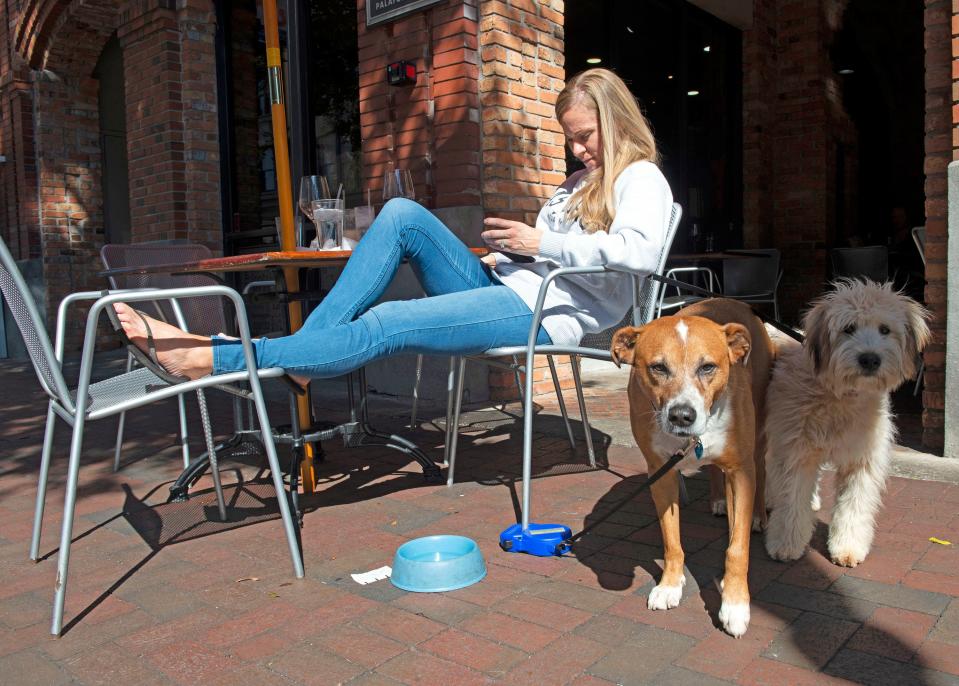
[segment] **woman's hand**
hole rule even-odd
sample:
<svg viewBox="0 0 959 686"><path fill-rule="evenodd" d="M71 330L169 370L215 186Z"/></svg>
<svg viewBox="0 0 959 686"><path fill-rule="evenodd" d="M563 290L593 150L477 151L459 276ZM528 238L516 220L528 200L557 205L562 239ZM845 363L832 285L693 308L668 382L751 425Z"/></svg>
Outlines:
<svg viewBox="0 0 959 686"><path fill-rule="evenodd" d="M481 262L492 268L495 268L497 261L494 253L488 253L480 258Z"/></svg>
<svg viewBox="0 0 959 686"><path fill-rule="evenodd" d="M524 255L534 256L538 255L542 231L518 221L499 218L485 218L484 223L486 230L482 232L481 236L484 241L491 249Z"/></svg>

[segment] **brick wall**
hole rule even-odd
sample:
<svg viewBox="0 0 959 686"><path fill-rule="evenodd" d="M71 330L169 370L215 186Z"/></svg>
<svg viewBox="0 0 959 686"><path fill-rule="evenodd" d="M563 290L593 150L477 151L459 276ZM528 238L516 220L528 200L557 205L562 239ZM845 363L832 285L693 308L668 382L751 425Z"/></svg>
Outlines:
<svg viewBox="0 0 959 686"><path fill-rule="evenodd" d="M946 327L947 165L959 156L959 98L957 94L959 75L959 2L946 0L926 0L925 5L925 49L926 125L925 148L926 280L925 301L932 314L932 341L924 353L923 428L923 445L941 455L944 445L945 340Z"/></svg>

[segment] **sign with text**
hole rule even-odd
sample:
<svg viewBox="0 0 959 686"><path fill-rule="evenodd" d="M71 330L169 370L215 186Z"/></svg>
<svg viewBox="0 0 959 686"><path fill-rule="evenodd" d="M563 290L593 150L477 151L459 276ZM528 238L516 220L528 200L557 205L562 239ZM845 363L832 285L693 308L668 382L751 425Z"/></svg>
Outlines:
<svg viewBox="0 0 959 686"><path fill-rule="evenodd" d="M377 24L395 20L400 17L417 11L428 6L435 4L443 0L367 0L366 4L367 26L371 26Z"/></svg>

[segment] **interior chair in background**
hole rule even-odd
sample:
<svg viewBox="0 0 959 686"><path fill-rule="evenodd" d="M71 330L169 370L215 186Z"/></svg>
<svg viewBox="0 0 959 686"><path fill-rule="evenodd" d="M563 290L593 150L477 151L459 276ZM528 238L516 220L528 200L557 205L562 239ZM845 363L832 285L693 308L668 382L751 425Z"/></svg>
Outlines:
<svg viewBox="0 0 959 686"><path fill-rule="evenodd" d="M545 277L538 294L527 345L497 348L486 351L483 356L468 356L468 359L490 364L504 364L495 358L519 358L520 364L506 364L510 369L525 374L525 387L522 392L524 425L523 434L523 456L524 476L523 499L523 524L525 529L528 523L529 479L531 467L532 426L533 364L535 355L570 355L575 387L591 466L595 466L595 456L579 370L579 358L584 357L612 362L610 350L613 333L623 326L644 324L653 318L659 301L660 282L630 272L614 270L603 266L588 267L563 267L552 270ZM632 281L633 305L620 322L601 332L584 336L578 346L539 345L535 343L542 317L542 310L547 290L554 280L570 275L607 274ZM466 357L460 357L454 385L453 414L447 421L447 441L448 485L453 485L454 478L459 416L461 409ZM682 215L682 207L677 203L673 203L655 273L661 275ZM557 390L558 402L562 403L562 393ZM555 374L551 359L551 371Z"/></svg>
<svg viewBox="0 0 959 686"><path fill-rule="evenodd" d="M666 277L708 290L715 293L721 292L719 281L714 272L708 267L695 266L671 268L665 275ZM664 285L660 291L659 298L656 308L656 318L662 316L663 312L684 307L707 298L708 296L699 295L688 291L684 291L677 286ZM675 295L667 295L669 287L675 291Z"/></svg>
<svg viewBox="0 0 959 686"><path fill-rule="evenodd" d="M64 299L59 306L54 346L52 345L42 318L23 278L5 243L0 239L0 288L20 331L41 385L49 399L38 483L30 557L37 561L55 425L59 418L72 427L60 542L51 633L59 636L62 624L80 466L86 422L106 418L125 411L207 387L246 382L257 409L262 443L265 449L296 578L303 578L303 566L282 473L278 461L260 379L286 376L281 368L257 369L242 298L235 290L219 285L179 289L128 291L103 295L102 291L75 293ZM120 301L135 304L170 298L186 304L192 299L210 297L227 298L235 310L248 370L213 376L171 385L143 367L96 382L92 381L98 322L103 311ZM66 322L71 306L80 301L93 301L86 319L77 388L67 387L62 368Z"/></svg>
<svg viewBox="0 0 959 686"><path fill-rule="evenodd" d="M723 296L753 304L772 303L775 320L779 319L777 296L778 287L783 274L780 264L780 251L776 249L752 249L748 250L737 250L736 253L746 253L766 256L723 260Z"/></svg>
<svg viewBox="0 0 959 686"><path fill-rule="evenodd" d="M106 244L101 248L100 255L105 268L110 269L133 266L147 266L200 260L212 257L212 252L204 245L179 240L124 244ZM197 298L192 302L184 302L180 306L184 321L177 323L171 302L144 302L140 307L150 315L167 322L172 322L191 332L210 335L227 331L223 307L218 298ZM151 274L133 274L109 277L112 289L191 287L213 285L217 283L212 277L201 274L179 275ZM190 452L184 395L180 394L177 398L179 408L180 436L184 468L190 465ZM114 457L114 472L119 469L125 422L125 411L119 415ZM205 435L212 432L207 412L200 411ZM206 406L202 390L197 390L197 399L202 408ZM131 371L134 358L128 354L127 371Z"/></svg>
<svg viewBox="0 0 959 686"><path fill-rule="evenodd" d="M846 248L834 248L831 252L831 258L834 278L866 278L881 283L886 282L889 277L888 263L888 247L880 245Z"/></svg>

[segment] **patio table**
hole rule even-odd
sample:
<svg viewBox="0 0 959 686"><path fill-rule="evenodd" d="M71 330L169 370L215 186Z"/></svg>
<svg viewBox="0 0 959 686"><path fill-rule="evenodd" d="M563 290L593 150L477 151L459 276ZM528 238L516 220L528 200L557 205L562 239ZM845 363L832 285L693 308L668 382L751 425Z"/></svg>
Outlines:
<svg viewBox="0 0 959 686"><path fill-rule="evenodd" d="M439 467L415 444L402 437L377 431L370 425L366 400L365 370L361 369L348 375L350 420L339 423L313 421L308 387L305 395L297 397L293 414L292 433L274 436L278 442L291 444L295 456L302 450L301 475L305 493L313 492L316 483L311 444L341 435L346 446L384 445L408 454L420 463L427 480L440 482L442 477ZM222 281L219 273L265 271L271 272L274 284L272 293L278 300L296 305L303 299L316 299L319 294L300 290L298 282L290 283L289 277L300 273L301 269L344 266L352 254L351 250L300 250L296 251L273 251L184 262L141 266L126 266L99 272L105 277L141 274L203 274ZM208 465L204 456L193 461L170 488L170 500L186 499L190 486L198 480ZM217 447L217 451L233 448L254 432L237 430L229 440ZM291 332L300 326L301 317L292 317ZM475 255L481 256L489 252L484 248L471 248Z"/></svg>

